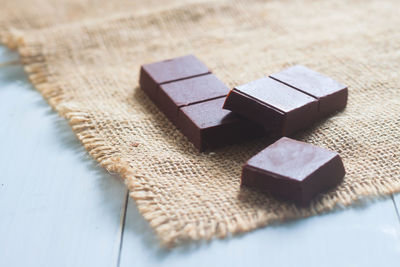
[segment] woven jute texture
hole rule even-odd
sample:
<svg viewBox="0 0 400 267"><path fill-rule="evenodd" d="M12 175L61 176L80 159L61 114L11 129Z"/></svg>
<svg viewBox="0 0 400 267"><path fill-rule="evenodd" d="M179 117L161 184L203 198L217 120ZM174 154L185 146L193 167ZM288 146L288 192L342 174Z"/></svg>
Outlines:
<svg viewBox="0 0 400 267"><path fill-rule="evenodd" d="M2 0L0 11L0 35L3 43L19 50L30 80L59 114L68 119L74 132L93 158L103 167L122 176L138 208L154 229L163 244L172 246L184 241L222 237L248 231L270 224L312 215L349 205L361 199L388 194L400 191L400 31L399 0L277 1L182 1L20 0ZM217 76L231 87L253 80L295 64L302 64L332 77L349 86L349 102L345 110L298 134L295 138L340 152L347 171L343 184L337 188L320 196L307 208L300 208L255 191L239 187L241 168L244 162L268 145L270 140L266 138L203 153L199 153L138 88L139 65L190 53L195 54L210 67Z"/></svg>

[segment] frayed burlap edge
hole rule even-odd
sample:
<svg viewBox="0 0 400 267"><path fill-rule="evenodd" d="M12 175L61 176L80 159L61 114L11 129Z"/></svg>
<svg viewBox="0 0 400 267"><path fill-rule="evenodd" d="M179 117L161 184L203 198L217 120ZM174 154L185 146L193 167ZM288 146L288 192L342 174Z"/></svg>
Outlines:
<svg viewBox="0 0 400 267"><path fill-rule="evenodd" d="M97 139L86 131L87 123L90 119L87 113L73 109L63 102L63 95L55 77L49 71L46 59L41 51L42 47L33 45L27 44L21 32L16 30L8 32L0 32L0 41L11 49L18 50L22 63L31 83L39 91L52 107L56 111L63 117L67 119L77 137L91 156L103 167L108 171L119 174L123 179L130 192L130 196L135 202L140 212L149 223L159 238L161 245L170 248L189 241L204 240L210 240L215 237L224 238L236 234L240 234L267 225L311 216L333 210L338 210L353 204L364 204L379 196L383 197L400 191L400 181L386 181L366 182L362 184L353 184L348 190L336 193L338 201L328 200L322 202L312 202L309 208L299 208L273 215L264 214L251 218L238 218L223 222L218 222L211 227L194 223L188 224L183 227L177 226L170 222L167 216L158 206L151 187L146 184L146 175L139 170L131 167L127 161L115 153L113 148L106 145L101 139Z"/></svg>

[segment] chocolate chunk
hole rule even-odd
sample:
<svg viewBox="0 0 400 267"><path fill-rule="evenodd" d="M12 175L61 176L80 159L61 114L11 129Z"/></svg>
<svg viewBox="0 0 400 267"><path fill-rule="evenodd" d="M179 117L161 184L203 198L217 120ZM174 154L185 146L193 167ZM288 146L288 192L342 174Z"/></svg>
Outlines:
<svg viewBox="0 0 400 267"><path fill-rule="evenodd" d="M297 90L272 79L265 77L234 88L229 93L224 104L223 108L236 112L264 126L267 132L273 131L277 136L283 136L290 135L297 131L310 125L316 120L318 113L318 103L316 99Z"/></svg>
<svg viewBox="0 0 400 267"><path fill-rule="evenodd" d="M263 128L249 121L242 118L238 115L223 109L222 108L225 98L216 99L192 105L186 106L181 108L178 116L182 131L194 145L197 148L202 152L206 149L215 148L230 144L238 143L247 140L265 135Z"/></svg>
<svg viewBox="0 0 400 267"><path fill-rule="evenodd" d="M177 117L179 108L185 106L220 97L223 97L227 95L229 91L228 87L213 74L209 74L178 81L167 83L160 85L160 89L157 96L157 102L161 111L177 126L179 127Z"/></svg>
<svg viewBox="0 0 400 267"><path fill-rule="evenodd" d="M226 96L229 91L228 87L214 75L209 73L209 69L193 55L182 57L154 63L143 65L140 71L140 84L141 88L160 109L188 138L201 151L241 142L257 137L265 135L264 129L256 124L244 119L238 115L222 109L222 105Z"/></svg>
<svg viewBox="0 0 400 267"><path fill-rule="evenodd" d="M319 101L319 118L324 117L346 107L348 95L348 90L346 86L330 78L305 67L303 66L297 65L272 75L270 77L294 88L318 99Z"/></svg>
<svg viewBox="0 0 400 267"><path fill-rule="evenodd" d="M142 65L140 72L140 80L139 82L141 87L153 101L156 101L156 97L158 85L168 82L184 79L209 73L210 71L206 65L199 60L193 55L189 55L153 63Z"/></svg>
<svg viewBox="0 0 400 267"><path fill-rule="evenodd" d="M345 174L344 166L339 155L335 152L302 142L283 137L250 159L243 167L241 181L241 185L253 187L263 191L267 191L276 196L304 205L308 204L314 196L333 187L341 182Z"/></svg>

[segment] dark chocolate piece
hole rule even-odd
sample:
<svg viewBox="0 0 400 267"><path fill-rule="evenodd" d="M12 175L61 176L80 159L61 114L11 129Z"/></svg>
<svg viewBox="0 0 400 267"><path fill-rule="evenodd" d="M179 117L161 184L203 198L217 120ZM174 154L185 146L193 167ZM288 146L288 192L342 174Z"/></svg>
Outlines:
<svg viewBox="0 0 400 267"><path fill-rule="evenodd" d="M248 118L253 121L263 125L268 132L272 131L275 135L282 136L290 135L298 130L306 127L312 124L316 120L318 112L318 103L316 99L288 86L281 83L270 78L265 77L234 88L229 93L224 104L223 108L236 112Z"/></svg>
<svg viewBox="0 0 400 267"><path fill-rule="evenodd" d="M265 136L265 132L263 128L254 123L244 119L238 115L222 109L222 105L230 89L214 75L209 73L209 69L193 55L182 57L154 63L143 65L140 71L140 84L141 88L160 109L190 140L201 151L241 142L257 137Z"/></svg>
<svg viewBox="0 0 400 267"><path fill-rule="evenodd" d="M179 108L185 106L201 102L208 100L226 96L229 92L229 88L213 74L208 74L200 76L160 85L160 89L157 95L157 101L159 109L179 128L177 117Z"/></svg>
<svg viewBox="0 0 400 267"><path fill-rule="evenodd" d="M256 124L244 119L238 115L223 109L222 108L225 98L220 98L192 105L191 105L180 108L179 118L182 131L194 145L197 148L201 151L211 148L215 148L230 144L234 144L265 135L264 129Z"/></svg>
<svg viewBox="0 0 400 267"><path fill-rule="evenodd" d="M346 86L330 78L305 67L300 65L296 65L280 72L270 75L270 77L294 88L318 99L319 101L319 117L322 118L346 107L348 95L348 90Z"/></svg>
<svg viewBox="0 0 400 267"><path fill-rule="evenodd" d="M289 138L283 137L253 157L244 165L240 184L256 188L262 191L267 191L276 196L304 205L308 204L314 196L333 187L341 182L345 174L344 166L339 155L335 152Z"/></svg>
<svg viewBox="0 0 400 267"><path fill-rule="evenodd" d="M184 79L209 73L210 71L206 65L199 60L193 55L189 55L153 63L143 65L140 70L140 78L139 82L141 87L154 102L156 99L158 85L168 82Z"/></svg>

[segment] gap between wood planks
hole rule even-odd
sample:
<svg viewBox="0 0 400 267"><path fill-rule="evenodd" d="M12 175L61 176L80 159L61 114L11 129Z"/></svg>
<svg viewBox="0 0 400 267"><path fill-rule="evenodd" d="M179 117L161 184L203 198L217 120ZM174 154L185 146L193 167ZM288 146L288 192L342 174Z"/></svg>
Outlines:
<svg viewBox="0 0 400 267"><path fill-rule="evenodd" d="M394 194L391 194L391 198L393 202L395 208L396 214L399 222L400 224L400 215L399 208L397 204L395 199Z"/></svg>
<svg viewBox="0 0 400 267"><path fill-rule="evenodd" d="M117 242L116 246L118 249L117 253L115 266L118 267L120 266L121 254L122 250L124 233L126 221L127 208L129 199L129 190L127 189L126 188L125 193L123 207L122 206L121 213L119 227L118 232L118 236L116 242Z"/></svg>

